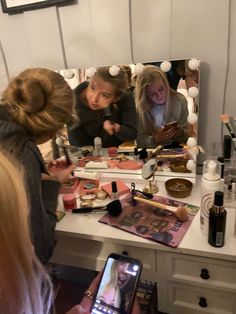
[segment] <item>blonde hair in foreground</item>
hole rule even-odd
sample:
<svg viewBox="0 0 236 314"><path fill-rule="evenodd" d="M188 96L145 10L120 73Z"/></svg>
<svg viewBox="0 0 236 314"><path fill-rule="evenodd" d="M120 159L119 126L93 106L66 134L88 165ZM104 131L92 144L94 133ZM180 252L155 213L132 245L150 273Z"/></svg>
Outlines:
<svg viewBox="0 0 236 314"><path fill-rule="evenodd" d="M49 277L35 255L33 246L31 243L28 224L28 208L27 199L22 180L23 174L21 171L17 170L5 152L0 151L0 202L1 206L0 213L0 246L1 250L0 261L0 313L11 314L45 314L49 313L52 296L52 289L51 282Z"/></svg>

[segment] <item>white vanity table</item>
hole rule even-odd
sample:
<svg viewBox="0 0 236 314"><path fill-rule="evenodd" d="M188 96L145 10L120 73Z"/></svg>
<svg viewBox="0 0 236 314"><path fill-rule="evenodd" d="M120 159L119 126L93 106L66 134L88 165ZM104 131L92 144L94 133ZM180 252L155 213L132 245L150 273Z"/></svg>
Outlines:
<svg viewBox="0 0 236 314"><path fill-rule="evenodd" d="M109 253L114 252L120 253L126 252L130 255L141 259L143 263L142 278L158 282L158 301L159 311L176 314L198 313L231 314L236 313L236 239L233 235L235 216L235 209L228 209L227 226L226 231L225 246L221 248L214 248L209 245L206 237L200 232L199 217L199 212L195 217L189 229L182 240L178 248L171 248L98 222L98 219L104 214L73 214L69 213L57 224L56 231L57 244L51 262L93 270L101 270ZM182 200L195 205L200 205L200 192L199 177L197 179L190 196ZM138 176L136 182L134 178L113 174L113 179L118 178L128 182L135 182L137 188L141 188L145 185ZM166 196L163 179L159 181L160 195ZM108 176L100 179L104 181L109 181Z"/></svg>

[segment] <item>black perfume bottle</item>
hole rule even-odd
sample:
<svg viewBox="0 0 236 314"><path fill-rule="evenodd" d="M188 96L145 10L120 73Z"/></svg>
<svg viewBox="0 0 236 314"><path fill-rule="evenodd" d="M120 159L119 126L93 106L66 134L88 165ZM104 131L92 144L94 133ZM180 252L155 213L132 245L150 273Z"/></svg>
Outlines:
<svg viewBox="0 0 236 314"><path fill-rule="evenodd" d="M223 203L224 199L224 195L222 191L217 191L215 192L214 201L214 205L210 208L209 215L209 223L208 242L209 244L215 247L222 247L224 244L225 233L226 221L227 213L224 207Z"/></svg>

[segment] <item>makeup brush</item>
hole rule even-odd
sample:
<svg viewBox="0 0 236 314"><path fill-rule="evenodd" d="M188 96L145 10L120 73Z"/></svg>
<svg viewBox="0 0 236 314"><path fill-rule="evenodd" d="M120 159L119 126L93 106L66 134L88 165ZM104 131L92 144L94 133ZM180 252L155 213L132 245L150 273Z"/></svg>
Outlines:
<svg viewBox="0 0 236 314"><path fill-rule="evenodd" d="M235 151L236 151L236 136L234 132L234 130L231 124L230 123L230 116L226 114L224 114L220 116L221 121L225 124L229 132L232 139L232 143Z"/></svg>
<svg viewBox="0 0 236 314"><path fill-rule="evenodd" d="M229 122L229 115L225 114L222 114L220 117L221 121L224 123L228 130L232 138L236 138L236 136L233 130L233 128L232 128L230 123Z"/></svg>
<svg viewBox="0 0 236 314"><path fill-rule="evenodd" d="M56 144L60 147L61 147L65 156L67 166L69 166L73 164L73 163L70 157L69 152L69 148L64 143L64 139L61 137L60 137L56 139ZM74 176L74 171L73 172L72 170L71 175Z"/></svg>
<svg viewBox="0 0 236 314"><path fill-rule="evenodd" d="M136 200L161 209L167 210L171 212L182 222L188 220L188 214L186 208L183 206L176 207L160 203L156 201L151 200L142 198L143 197L133 196L134 200Z"/></svg>
<svg viewBox="0 0 236 314"><path fill-rule="evenodd" d="M121 202L117 199L109 203L105 206L89 207L76 208L72 209L72 213L89 213L95 211L93 212L107 211L111 216L116 217L120 215L122 211L122 209Z"/></svg>

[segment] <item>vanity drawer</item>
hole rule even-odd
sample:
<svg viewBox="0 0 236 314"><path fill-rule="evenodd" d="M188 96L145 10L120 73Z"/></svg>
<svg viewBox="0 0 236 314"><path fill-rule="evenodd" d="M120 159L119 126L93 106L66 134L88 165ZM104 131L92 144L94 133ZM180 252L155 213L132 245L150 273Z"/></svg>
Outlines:
<svg viewBox="0 0 236 314"><path fill-rule="evenodd" d="M156 268L155 254L155 250L115 244L107 242L103 243L103 242L85 239L68 237L59 235L57 235L57 244L51 261L57 263L65 265L84 268L94 270L101 270L105 262L108 255L113 252L120 254L127 254L132 257L137 258L141 260L143 264L143 274L147 273L151 273L155 272Z"/></svg>
<svg viewBox="0 0 236 314"><path fill-rule="evenodd" d="M217 260L213 259L196 257L197 256L180 255L169 255L170 260L168 264L170 265L169 270L169 278L175 281L186 283L192 283L206 287L215 288L231 292L236 292L236 263Z"/></svg>
<svg viewBox="0 0 236 314"><path fill-rule="evenodd" d="M168 291L169 300L170 308L170 313L177 314L191 314L200 313L223 314L235 314L236 309L236 305L235 294L225 293L221 293L214 290L198 288L193 286L188 285L176 284L169 284Z"/></svg>

